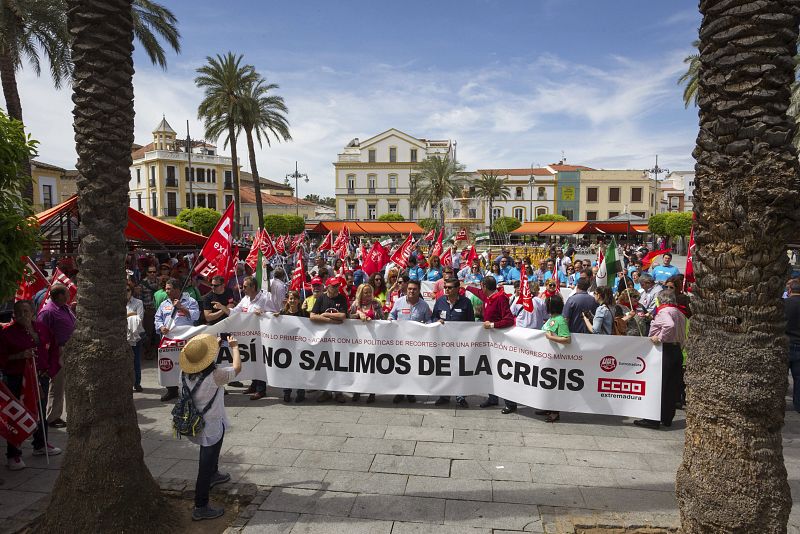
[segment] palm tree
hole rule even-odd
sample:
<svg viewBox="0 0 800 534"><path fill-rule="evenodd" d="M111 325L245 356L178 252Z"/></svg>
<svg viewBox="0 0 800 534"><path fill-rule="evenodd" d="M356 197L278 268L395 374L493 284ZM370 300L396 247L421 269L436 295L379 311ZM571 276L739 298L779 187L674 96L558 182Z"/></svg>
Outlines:
<svg viewBox="0 0 800 534"><path fill-rule="evenodd" d="M207 64L197 69L198 75L195 79L195 84L205 90L205 96L198 108L198 118L204 119L205 136L210 139L217 139L224 136L224 147L230 145L232 162L232 173L234 196L235 229L234 234L238 238L240 234L240 210L239 169L237 149L237 132L241 126L240 116L241 104L246 88L256 84L260 78L252 65L242 65L243 55L235 56L231 51L224 56L206 57Z"/></svg>
<svg viewBox="0 0 800 534"><path fill-rule="evenodd" d="M489 211L489 228L491 233L493 230L493 205L494 199L508 200L511 194L509 186L506 185L506 180L500 177L493 171L481 172L481 176L473 183L477 197L488 201Z"/></svg>
<svg viewBox="0 0 800 534"><path fill-rule="evenodd" d="M288 122L284 114L289 112L281 96L268 94L272 91L280 87L276 84L267 84L264 79L259 80L245 88L240 104L240 127L245 133L249 152L251 171L253 175L259 229L263 227L263 221L264 217L259 178L256 161L254 142L254 132L260 148L264 140L270 147L270 135L279 140L287 141L291 139Z"/></svg>
<svg viewBox="0 0 800 534"><path fill-rule="evenodd" d="M72 75L70 37L67 27L67 6L65 0L0 0L0 78L9 116L23 122L21 102L15 75L26 59L38 76L41 72L41 56L45 57L50 65L50 73L56 88L60 88ZM153 63L166 68L165 52L158 38L162 37L175 52L180 52L180 34L177 28L177 19L169 9L151 0L134 0L132 10L134 34ZM31 174L30 161L25 161L22 172L28 176ZM33 202L32 184L26 191L26 197Z"/></svg>
<svg viewBox="0 0 800 534"><path fill-rule="evenodd" d="M698 79L700 67L700 58L699 53L694 53L684 58L683 62L688 65L687 72L682 75L678 80L678 84L686 84L683 95L684 104L687 109L690 104L697 106ZM699 40L692 41L692 47L696 49L701 45Z"/></svg>
<svg viewBox="0 0 800 534"><path fill-rule="evenodd" d="M703 18L700 34L700 66L698 76L699 131L694 155L696 162L694 267L697 279L694 292L686 377L688 400L684 455L676 480L683 532L785 532L792 503L783 456L782 440L787 382L787 352L782 293L788 266L785 246L796 231L796 218L800 208L800 164L791 142L797 124L788 113L798 33L798 12L792 3L737 0L729 2L699 2Z"/></svg>
<svg viewBox="0 0 800 534"><path fill-rule="evenodd" d="M144 463L136 411L130 392L133 386L130 348L118 340L125 339L125 258L128 251L124 233L127 220L129 171L134 128L132 40L133 32L130 0L104 0L99 10L97 0L70 0L69 25L72 38L74 123L79 175L77 180L82 238L79 251L77 326L65 349L67 409L70 415L65 457L43 521L37 527L38 533L156 531L163 527L165 504L159 488Z"/></svg>
<svg viewBox="0 0 800 534"><path fill-rule="evenodd" d="M411 200L413 204L423 207L430 206L432 215L438 207L440 226L444 228L445 204L448 199L458 197L462 186L460 175L465 167L448 156L433 155L423 160L417 167L417 173L413 179L415 185Z"/></svg>

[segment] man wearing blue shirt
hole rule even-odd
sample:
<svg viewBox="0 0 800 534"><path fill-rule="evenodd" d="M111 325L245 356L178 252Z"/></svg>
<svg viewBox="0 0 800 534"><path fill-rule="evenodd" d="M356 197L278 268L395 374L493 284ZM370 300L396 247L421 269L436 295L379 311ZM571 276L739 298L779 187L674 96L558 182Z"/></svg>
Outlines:
<svg viewBox="0 0 800 534"><path fill-rule="evenodd" d="M521 271L523 268L522 260L515 262L517 266L513 265L509 266L507 274L505 277L505 284L513 284L514 281L521 281Z"/></svg>
<svg viewBox="0 0 800 534"><path fill-rule="evenodd" d="M417 259L413 256L411 256L408 261L408 265L407 270L410 280L421 281L425 278L425 270L421 268L417 265Z"/></svg>
<svg viewBox="0 0 800 534"><path fill-rule="evenodd" d="M398 298L395 302L389 314L389 320L408 321L416 321L422 323L429 323L431 320L431 309L421 297L419 280L410 279L407 284L406 289L406 294ZM414 395L407 395L397 394L393 399L393 403L399 403L405 396L411 404L417 401Z"/></svg>
<svg viewBox="0 0 800 534"><path fill-rule="evenodd" d="M667 279L680 273L679 269L671 264L672 256L669 252L663 255L663 264L652 268L651 273L656 283L663 286Z"/></svg>
<svg viewBox="0 0 800 534"><path fill-rule="evenodd" d="M449 321L455 321L474 322L474 311L470 299L459 293L460 285L457 279L453 278L445 280L444 288L445 294L437 299L432 314L432 321L438 321L442 324ZM468 408L468 404L464 396L456 396L456 401L459 407ZM449 396L440 396L435 403L435 405L442 405L447 404L451 401Z"/></svg>

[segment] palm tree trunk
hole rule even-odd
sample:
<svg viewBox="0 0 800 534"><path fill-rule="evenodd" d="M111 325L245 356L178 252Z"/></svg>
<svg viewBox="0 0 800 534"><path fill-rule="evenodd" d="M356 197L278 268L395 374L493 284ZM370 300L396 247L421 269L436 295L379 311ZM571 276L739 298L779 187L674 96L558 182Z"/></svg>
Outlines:
<svg viewBox="0 0 800 534"><path fill-rule="evenodd" d="M70 0L68 13L74 63L73 93L75 138L78 155L78 186L81 227L76 330L65 349L66 407L69 415L68 439L64 461L45 516L37 532L88 532L157 531L162 523L165 506L158 487L144 463L140 432L131 392L133 384L132 353L125 340L125 261L127 246L123 232L126 225L134 118L132 75L133 26L130 0Z"/></svg>
<svg viewBox="0 0 800 534"><path fill-rule="evenodd" d="M695 239L694 267L697 278L690 337L687 375L687 426L683 461L677 474L677 494L684 532L786 532L791 501L782 449L787 371L787 352L783 306L780 298L788 270L785 246L798 223L800 167L791 142L796 126L787 114L800 19L796 4L776 0L752 3L746 0L724 3L702 0L699 7L704 16L700 31L700 128L696 146Z"/></svg>
<svg viewBox="0 0 800 534"><path fill-rule="evenodd" d="M493 197L490 196L488 200L489 210L489 243L492 244L493 228Z"/></svg>
<svg viewBox="0 0 800 534"><path fill-rule="evenodd" d="M234 194L234 236L237 240L241 236L240 213L240 191L239 170L237 150L237 143L235 126L232 122L229 126L229 140L231 148L232 170L232 174Z"/></svg>
<svg viewBox="0 0 800 534"><path fill-rule="evenodd" d="M6 102L7 112L10 117L23 123L21 101L16 80L16 74L13 61L10 55L5 52L0 52L0 82L2 86ZM32 203L34 202L32 182L28 181L23 192L23 197ZM31 164L29 159L25 157L23 162L23 166L21 172L25 176L31 177Z"/></svg>
<svg viewBox="0 0 800 534"><path fill-rule="evenodd" d="M246 132L247 143L249 154L251 170L253 176L255 196L259 231L263 226L264 217L262 200L261 195L260 182L257 167L253 138L252 133L252 129L248 129Z"/></svg>

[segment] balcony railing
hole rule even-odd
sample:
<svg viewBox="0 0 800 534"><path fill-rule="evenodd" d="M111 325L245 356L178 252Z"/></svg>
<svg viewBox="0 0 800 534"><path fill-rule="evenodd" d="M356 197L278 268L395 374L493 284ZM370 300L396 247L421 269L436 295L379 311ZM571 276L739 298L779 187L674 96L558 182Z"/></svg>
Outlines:
<svg viewBox="0 0 800 534"><path fill-rule="evenodd" d="M231 181L226 180L224 183L224 189L227 190L232 190L233 188L233 182Z"/></svg>
<svg viewBox="0 0 800 534"><path fill-rule="evenodd" d="M346 193L352 195L355 194L355 188L348 188Z"/></svg>
<svg viewBox="0 0 800 534"><path fill-rule="evenodd" d="M389 194L396 194L397 192L397 188L395 187L389 187Z"/></svg>
<svg viewBox="0 0 800 534"><path fill-rule="evenodd" d="M376 194L376 190L375 187L372 187L368 188L368 194Z"/></svg>
<svg viewBox="0 0 800 534"><path fill-rule="evenodd" d="M178 187L178 184L176 179L175 178L169 179L171 178L167 178L166 181L166 187Z"/></svg>

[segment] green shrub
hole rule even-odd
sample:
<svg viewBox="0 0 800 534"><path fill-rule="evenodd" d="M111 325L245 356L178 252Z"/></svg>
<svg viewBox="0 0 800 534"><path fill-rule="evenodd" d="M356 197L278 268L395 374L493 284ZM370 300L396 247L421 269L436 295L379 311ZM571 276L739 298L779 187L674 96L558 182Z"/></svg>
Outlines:
<svg viewBox="0 0 800 534"><path fill-rule="evenodd" d="M500 217L494 221L493 226L493 231L499 233L509 233L519 228L522 224L517 218L511 217Z"/></svg>
<svg viewBox="0 0 800 534"><path fill-rule="evenodd" d="M401 222L406 221L402 214L398 213L385 213L378 217L377 220L383 222Z"/></svg>
<svg viewBox="0 0 800 534"><path fill-rule="evenodd" d="M210 235L217 223L221 217L220 213L213 209L202 207L198 207L190 209L183 209L172 224L181 228L189 230L206 236Z"/></svg>
<svg viewBox="0 0 800 534"><path fill-rule="evenodd" d="M537 222L549 222L547 221L557 222L568 221L567 217L557 214L544 214L536 217L535 220Z"/></svg>
<svg viewBox="0 0 800 534"><path fill-rule="evenodd" d="M298 234L304 231L305 227L305 221L302 216L292 215L268 215L264 217L264 227L271 235Z"/></svg>

